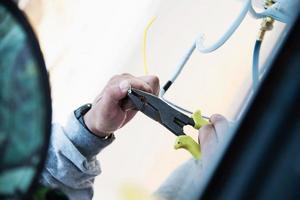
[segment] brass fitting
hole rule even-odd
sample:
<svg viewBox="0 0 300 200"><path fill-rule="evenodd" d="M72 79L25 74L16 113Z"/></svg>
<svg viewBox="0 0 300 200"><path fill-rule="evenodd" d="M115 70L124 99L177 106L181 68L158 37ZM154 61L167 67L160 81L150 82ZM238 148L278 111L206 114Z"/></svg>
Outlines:
<svg viewBox="0 0 300 200"><path fill-rule="evenodd" d="M274 0L264 0L264 8L267 9L267 8L272 6L275 2Z"/></svg>
<svg viewBox="0 0 300 200"><path fill-rule="evenodd" d="M257 40L262 41L264 38L264 34L265 36L266 31L269 31L273 29L273 25L275 20L271 17L264 17L261 23L261 26L259 31ZM273 0L265 0L264 3L264 8L266 9L271 6L275 3Z"/></svg>

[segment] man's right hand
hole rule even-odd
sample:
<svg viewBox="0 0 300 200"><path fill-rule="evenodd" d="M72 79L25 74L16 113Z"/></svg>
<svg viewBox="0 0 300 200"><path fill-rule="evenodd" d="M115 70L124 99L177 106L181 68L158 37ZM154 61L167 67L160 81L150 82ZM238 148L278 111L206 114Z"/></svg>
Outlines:
<svg viewBox="0 0 300 200"><path fill-rule="evenodd" d="M124 101L124 99L127 95L127 90L131 87L145 91L151 93L158 95L159 91L159 81L158 77L154 76L149 76L135 77L129 74L123 74L121 75L117 75L111 78L98 97L94 101L91 108L84 116L84 120L87 127L95 134L101 137L107 136L123 126L127 123L134 117L137 112L134 108L130 101Z"/></svg>

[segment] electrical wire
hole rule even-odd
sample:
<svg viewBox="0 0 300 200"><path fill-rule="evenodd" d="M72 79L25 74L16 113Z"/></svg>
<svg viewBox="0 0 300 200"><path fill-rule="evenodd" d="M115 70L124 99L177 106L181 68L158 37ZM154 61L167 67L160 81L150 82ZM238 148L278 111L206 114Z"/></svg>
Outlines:
<svg viewBox="0 0 300 200"><path fill-rule="evenodd" d="M164 101L173 107L177 109L182 111L191 115L194 113L181 107L176 105L176 104L173 103L163 97L161 97Z"/></svg>
<svg viewBox="0 0 300 200"><path fill-rule="evenodd" d="M238 16L234 21L229 27L225 33L215 43L207 47L204 45L204 41L205 39L204 34L200 34L196 41L197 50L201 52L202 53L209 53L221 47L232 35L240 25L244 19L250 8L252 4L251 5L251 0L247 0L242 9L242 10Z"/></svg>
<svg viewBox="0 0 300 200"><path fill-rule="evenodd" d="M244 5L241 12L238 16L223 35L213 44L207 47L204 44L205 39L204 34L200 34L200 36L196 39L192 45L187 51L186 53L179 62L179 63L176 67L175 71L171 77L163 86L160 90L160 94L159 95L162 99L175 108L188 114L192 114L192 112L173 103L164 98L165 93L176 80L180 74L193 53L195 49L202 53L209 53L216 50L222 46L232 35L243 21L247 13L250 11L250 14L256 18L261 18L265 16L257 12L253 9L251 0L247 0ZM252 75L253 83L253 88L256 88L258 84L260 75L258 66L259 62L259 54L261 45L261 41L257 40L255 44L253 55ZM146 42L147 32L150 27L153 23L155 19L155 16L148 24L144 32L144 43L143 47L144 63L144 70L147 75L148 69L146 55ZM207 119L208 117L203 116Z"/></svg>
<svg viewBox="0 0 300 200"><path fill-rule="evenodd" d="M165 84L165 85L161 88L160 93L161 98L169 88L175 81L180 74L185 65L188 61L194 51L196 47L196 43L195 41L191 47L190 47L186 53L179 62L174 73L171 77Z"/></svg>
<svg viewBox="0 0 300 200"><path fill-rule="evenodd" d="M253 18L258 19L266 17L266 16L263 12L261 13L256 12L254 8L253 7L252 2L251 5L249 7L249 12Z"/></svg>
<svg viewBox="0 0 300 200"><path fill-rule="evenodd" d="M243 8L239 15L236 19L231 25L222 37L213 44L211 46L205 47L204 42L204 34L200 34L200 35L188 50L184 57L180 60L178 65L177 65L174 73L171 77L160 90L160 96L162 97L170 87L175 81L179 75L189 59L192 53L194 52L195 48L202 53L209 53L221 47L231 36L239 26L245 17L251 6L251 0L247 0L243 7Z"/></svg>
<svg viewBox="0 0 300 200"><path fill-rule="evenodd" d="M172 84L177 78L181 72L185 65L188 61L193 52L196 48L196 43L193 43L193 44L179 63L179 64L177 67L177 69L170 80L164 85L160 91L159 96L166 102L173 107L181 111L191 115L194 113L190 111L171 102L164 97L164 95L165 93ZM210 118L206 116L202 116L203 118L208 119Z"/></svg>
<svg viewBox="0 0 300 200"><path fill-rule="evenodd" d="M147 34L150 28L154 22L156 18L157 17L153 17L148 23L145 29L144 30L143 41L143 45L142 52L143 56L144 72L146 76L148 74L148 70L147 53ZM174 75L172 76L174 80L175 80L180 73L183 68L183 67L188 60L191 55L195 49L196 47L196 43L194 43L187 53L188 54L184 56L178 67L181 70L176 71ZM163 96L160 96L162 100L163 100L171 106L176 109L191 115L194 113L177 105L164 98ZM201 116L204 117L202 118L209 119L209 118L205 116ZM161 92L160 93L161 95Z"/></svg>
<svg viewBox="0 0 300 200"><path fill-rule="evenodd" d="M253 53L252 72L252 88L254 92L257 88L259 84L260 75L262 74L259 69L259 56L262 42L264 38L266 32L271 30L273 29L273 25L275 20L271 17L267 16L268 17L264 17L261 23L261 27L260 27L258 36L256 40ZM270 7L275 3L273 0L265 0L265 2L264 6L266 10Z"/></svg>
<svg viewBox="0 0 300 200"><path fill-rule="evenodd" d="M159 96L166 101L167 101L164 97L164 96L166 92L175 81L182 71L184 67L190 58L195 49L196 49L202 53L209 53L219 48L229 39L239 26L245 17L251 6L252 8L251 0L247 0L243 7L243 8L239 15L234 22L233 22L225 33L219 40L210 46L206 47L205 48L204 41L205 39L204 34L199 34L201 35L197 38L189 49L179 62L179 63L176 67L174 74L171 77L163 86L160 90L160 92ZM173 104L173 106L180 110L184 112L191 113L191 112L186 109Z"/></svg>
<svg viewBox="0 0 300 200"><path fill-rule="evenodd" d="M181 111L189 114L193 114L193 112L192 112L169 101L165 98L164 99L164 95L165 93L172 84L177 78L181 72L185 65L188 61L192 54L196 48L196 42L194 42L192 46L188 50L179 63L175 72L172 76L170 80L164 85L160 91L159 96L165 101L172 106ZM204 118L209 119L209 118L205 116L201 116Z"/></svg>
<svg viewBox="0 0 300 200"><path fill-rule="evenodd" d="M142 49L143 57L144 71L145 75L148 75L148 68L149 70L147 59L147 35L148 31L156 19L155 15L148 23L145 29L144 28L143 43L143 47Z"/></svg>
<svg viewBox="0 0 300 200"><path fill-rule="evenodd" d="M261 46L262 41L258 40L256 40L253 53L252 68L252 79L253 89L255 90L258 86L260 74L259 69L259 57Z"/></svg>

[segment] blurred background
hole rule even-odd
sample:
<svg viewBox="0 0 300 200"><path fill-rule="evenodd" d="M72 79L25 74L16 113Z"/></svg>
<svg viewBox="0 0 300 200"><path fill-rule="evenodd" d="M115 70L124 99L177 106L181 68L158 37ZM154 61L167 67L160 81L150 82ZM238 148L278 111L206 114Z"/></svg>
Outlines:
<svg viewBox="0 0 300 200"><path fill-rule="evenodd" d="M94 97L99 93L111 76L125 72L138 76L144 75L142 50L143 32L150 19L154 16L158 17L148 32L147 45L147 55L150 74L158 75L163 85L169 78L177 64L200 32L205 33L208 42L215 42L239 14L244 3L244 0L220 0L216 1L202 0L108 0L20 0L20 6L27 14L37 34L44 56L50 77L53 108L53 120L63 124L73 110L85 103L93 101ZM202 54L195 51L179 78L165 96L170 100L193 111L200 109L206 117L218 112L234 122L245 97L251 85L251 71L252 53L260 22L248 15L235 33L223 47L210 54ZM94 199L120 199L120 189L127 184L136 184L151 192L155 190L174 168L191 157L187 152L173 149L175 137L163 127L139 113L134 120L116 133L116 141L104 150L98 157L101 163L102 173L96 180ZM283 29L283 24L276 22L273 31L267 34L262 47L260 64L264 63ZM197 138L197 132L189 129L188 133Z"/></svg>

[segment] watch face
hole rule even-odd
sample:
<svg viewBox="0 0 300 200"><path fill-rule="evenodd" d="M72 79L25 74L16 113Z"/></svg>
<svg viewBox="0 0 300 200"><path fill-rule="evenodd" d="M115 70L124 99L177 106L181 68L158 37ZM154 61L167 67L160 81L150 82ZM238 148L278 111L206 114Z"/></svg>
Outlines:
<svg viewBox="0 0 300 200"><path fill-rule="evenodd" d="M23 15L11 1L4 1L0 0L0 100L0 199L23 199L29 191L35 184L45 158L49 140L51 121L51 109L48 79L43 59L38 44L32 31L28 23Z"/></svg>

